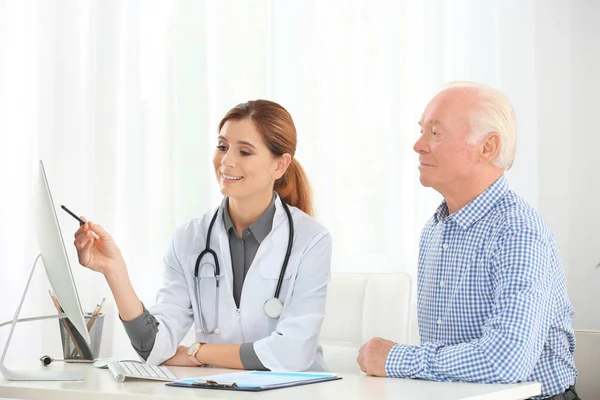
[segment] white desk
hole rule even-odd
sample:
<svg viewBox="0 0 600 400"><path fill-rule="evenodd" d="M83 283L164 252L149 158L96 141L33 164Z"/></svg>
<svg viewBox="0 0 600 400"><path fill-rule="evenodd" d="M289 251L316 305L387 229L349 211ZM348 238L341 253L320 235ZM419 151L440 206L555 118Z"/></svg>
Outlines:
<svg viewBox="0 0 600 400"><path fill-rule="evenodd" d="M54 369L81 370L85 371L85 380L77 382L29 382L9 381L0 375L0 398L43 400L142 400L150 395L152 400L195 399L280 400L284 395L286 400L307 399L314 400L353 399L452 400L491 400L524 399L539 394L541 387L539 383L526 383L510 385L493 385L458 383L444 383L427 381L369 377L359 374L341 374L342 380L328 382L256 393L168 387L163 382L143 381L127 381L121 384L115 381L110 371L96 368L88 364L65 364L58 362L48 367ZM223 369L171 367L172 371L180 378L184 378L230 372Z"/></svg>

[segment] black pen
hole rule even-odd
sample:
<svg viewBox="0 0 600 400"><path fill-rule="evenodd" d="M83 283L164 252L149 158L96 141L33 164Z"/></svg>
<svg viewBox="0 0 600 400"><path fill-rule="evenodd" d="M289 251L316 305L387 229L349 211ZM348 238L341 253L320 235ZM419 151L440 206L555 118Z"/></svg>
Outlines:
<svg viewBox="0 0 600 400"><path fill-rule="evenodd" d="M60 207L73 217L79 221L80 225L84 225L86 223L82 219L69 210L68 208L63 205Z"/></svg>

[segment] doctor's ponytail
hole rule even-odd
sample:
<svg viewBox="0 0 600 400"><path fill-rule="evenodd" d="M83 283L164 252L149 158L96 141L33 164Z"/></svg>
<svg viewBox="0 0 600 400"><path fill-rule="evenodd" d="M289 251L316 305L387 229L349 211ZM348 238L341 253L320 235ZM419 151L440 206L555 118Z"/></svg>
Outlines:
<svg viewBox="0 0 600 400"><path fill-rule="evenodd" d="M283 176L275 182L274 189L285 202L290 205L298 208L305 212L305 213L314 217L314 212L312 202L312 194L309 181L304 170L298 161L294 157Z"/></svg>
<svg viewBox="0 0 600 400"><path fill-rule="evenodd" d="M309 181L303 168L295 158L297 139L296 129L292 118L285 108L278 104L267 100L255 100L237 105L228 112L219 124L219 132L228 120L241 120L247 118L253 121L256 127L273 156L279 157L287 153L291 155L292 160L283 176L275 182L274 189L287 204L298 208L307 214L313 216L313 207L312 192Z"/></svg>

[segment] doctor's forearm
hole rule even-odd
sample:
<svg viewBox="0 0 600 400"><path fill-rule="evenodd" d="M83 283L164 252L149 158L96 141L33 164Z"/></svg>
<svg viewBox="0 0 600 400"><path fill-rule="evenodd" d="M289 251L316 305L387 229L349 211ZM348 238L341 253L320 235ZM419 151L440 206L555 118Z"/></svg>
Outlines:
<svg viewBox="0 0 600 400"><path fill-rule="evenodd" d="M237 369L244 369L240 356L240 344L204 344L198 351L196 356L199 361L206 364L228 368Z"/></svg>
<svg viewBox="0 0 600 400"><path fill-rule="evenodd" d="M110 288L116 303L120 317L124 321L130 321L141 315L143 312L143 306L132 286L127 270L126 266L124 263L120 266L113 269L105 275L106 280Z"/></svg>
<svg viewBox="0 0 600 400"><path fill-rule="evenodd" d="M175 355L164 362L163 365L172 366L194 367L198 366L195 364L188 358L187 353L188 347L179 345L175 354Z"/></svg>

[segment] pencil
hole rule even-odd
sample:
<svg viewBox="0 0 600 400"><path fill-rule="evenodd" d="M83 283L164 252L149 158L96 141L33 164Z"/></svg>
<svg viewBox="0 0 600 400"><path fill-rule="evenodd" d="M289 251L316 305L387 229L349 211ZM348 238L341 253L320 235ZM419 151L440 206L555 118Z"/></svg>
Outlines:
<svg viewBox="0 0 600 400"><path fill-rule="evenodd" d="M83 354L77 343L77 342L67 323L66 318L61 318L61 322L65 330L68 334L74 345L76 350L77 350L83 358ZM64 312L58 300L54 294L50 289L49 293L56 309L61 314Z"/></svg>
<svg viewBox="0 0 600 400"><path fill-rule="evenodd" d="M104 304L105 300L105 298L103 298L94 311L93 310L92 317L88 322L87 325L88 332L91 332L91 330Z"/></svg>
<svg viewBox="0 0 600 400"><path fill-rule="evenodd" d="M100 303L96 307L88 321L86 325L87 330L91 333L91 331L98 316L104 304L105 300L105 298L103 298ZM75 357L76 353L76 349L73 349L73 350L70 355L71 358Z"/></svg>
<svg viewBox="0 0 600 400"><path fill-rule="evenodd" d="M79 221L80 225L84 225L85 223L85 221L84 221L79 217L67 208L66 206L62 205L61 204L61 208L77 220Z"/></svg>

